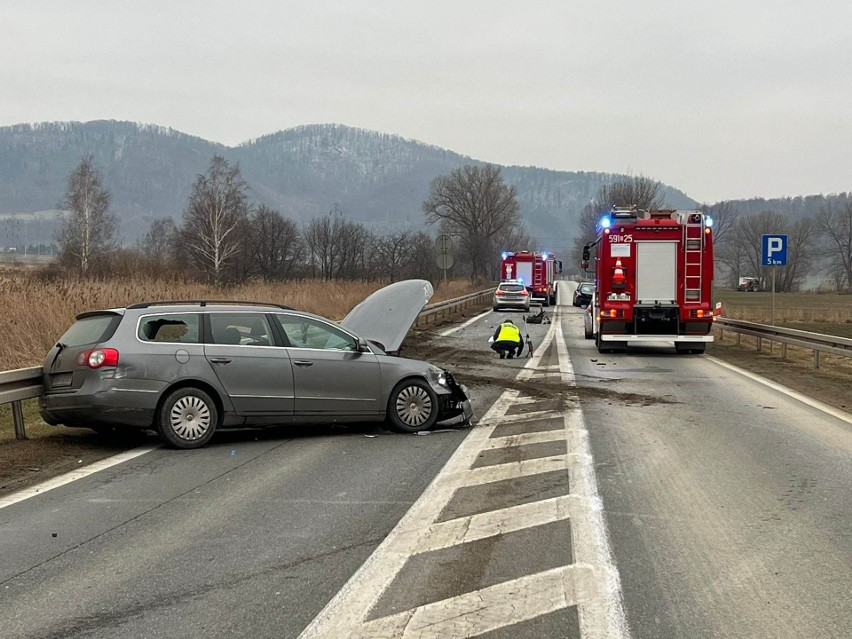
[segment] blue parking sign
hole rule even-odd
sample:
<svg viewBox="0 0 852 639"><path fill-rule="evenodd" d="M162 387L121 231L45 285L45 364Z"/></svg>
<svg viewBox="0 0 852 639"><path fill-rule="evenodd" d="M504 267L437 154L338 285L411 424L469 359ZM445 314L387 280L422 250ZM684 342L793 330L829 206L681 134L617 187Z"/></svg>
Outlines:
<svg viewBox="0 0 852 639"><path fill-rule="evenodd" d="M785 266L787 263L787 248L788 236L785 234L763 234L762 238L761 263L764 266Z"/></svg>

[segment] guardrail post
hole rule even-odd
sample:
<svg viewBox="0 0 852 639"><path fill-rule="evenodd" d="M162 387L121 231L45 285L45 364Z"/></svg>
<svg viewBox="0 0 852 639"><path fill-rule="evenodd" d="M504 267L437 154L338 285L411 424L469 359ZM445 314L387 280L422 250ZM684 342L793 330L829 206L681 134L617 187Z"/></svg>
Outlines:
<svg viewBox="0 0 852 639"><path fill-rule="evenodd" d="M820 351L815 349L814 352L814 363L813 368L815 369L819 369L820 367Z"/></svg>
<svg viewBox="0 0 852 639"><path fill-rule="evenodd" d="M736 340L737 347L741 345L741 333L737 333Z"/></svg>
<svg viewBox="0 0 852 639"><path fill-rule="evenodd" d="M25 431L25 427L21 403L20 401L14 401L11 403L12 411L12 416L16 440L26 440L27 438Z"/></svg>
<svg viewBox="0 0 852 639"><path fill-rule="evenodd" d="M781 357L782 359L786 359L787 353L787 344L782 342L781 347Z"/></svg>
<svg viewBox="0 0 852 639"><path fill-rule="evenodd" d="M757 337L757 351L761 351L762 349L762 339L761 337Z"/></svg>

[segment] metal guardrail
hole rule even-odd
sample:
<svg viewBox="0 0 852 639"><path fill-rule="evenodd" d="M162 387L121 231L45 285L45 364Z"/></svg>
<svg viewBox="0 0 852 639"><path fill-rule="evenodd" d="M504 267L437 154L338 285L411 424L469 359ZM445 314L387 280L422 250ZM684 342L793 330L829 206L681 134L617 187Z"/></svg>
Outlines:
<svg viewBox="0 0 852 639"><path fill-rule="evenodd" d="M26 439L21 401L28 399L39 397L43 392L41 367L34 367L0 372L0 404L10 403L12 407L12 417L16 439L21 440Z"/></svg>
<svg viewBox="0 0 852 639"><path fill-rule="evenodd" d="M426 306L416 319L414 326L418 326L432 322L441 317L445 317L455 312L474 306L480 306L484 304L490 304L495 288L492 288L444 301L434 304Z"/></svg>
<svg viewBox="0 0 852 639"><path fill-rule="evenodd" d="M740 344L740 335L749 335L757 338L757 351L761 350L763 340L781 343L781 357L786 358L786 345L793 345L814 351L814 368L818 369L820 365L820 353L824 352L844 356L852 356L852 339L829 335L750 322L739 320L716 317L713 326L720 331L720 340L724 335L724 331L728 330L737 334L737 343Z"/></svg>
<svg viewBox="0 0 852 639"><path fill-rule="evenodd" d="M26 435L21 401L40 397L43 391L41 366L0 372L0 405L11 404L12 408L12 417L16 439L25 441ZM479 306L490 302L494 288L486 290L433 304L425 307L415 320L415 327L473 306Z"/></svg>

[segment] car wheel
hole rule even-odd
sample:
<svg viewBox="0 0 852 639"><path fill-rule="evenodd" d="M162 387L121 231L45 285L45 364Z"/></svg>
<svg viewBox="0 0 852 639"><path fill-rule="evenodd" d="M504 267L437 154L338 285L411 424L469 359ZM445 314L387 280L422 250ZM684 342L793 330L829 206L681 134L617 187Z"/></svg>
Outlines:
<svg viewBox="0 0 852 639"><path fill-rule="evenodd" d="M202 447L211 439L219 423L219 414L215 403L208 393L198 388L186 387L174 391L167 396L161 407L158 418L158 430L162 438L170 445L176 448L191 449Z"/></svg>
<svg viewBox="0 0 852 639"><path fill-rule="evenodd" d="M437 421L439 408L437 395L426 382L416 379L407 379L399 383L392 391L389 398L387 414L388 423L395 430L411 433L431 428Z"/></svg>
<svg viewBox="0 0 852 639"><path fill-rule="evenodd" d="M493 305L493 311L499 311L499 306L495 305Z"/></svg>

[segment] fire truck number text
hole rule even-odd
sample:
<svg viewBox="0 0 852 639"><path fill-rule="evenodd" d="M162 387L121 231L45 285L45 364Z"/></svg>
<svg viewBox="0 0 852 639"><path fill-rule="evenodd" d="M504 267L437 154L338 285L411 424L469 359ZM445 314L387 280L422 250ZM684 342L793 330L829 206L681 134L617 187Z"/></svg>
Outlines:
<svg viewBox="0 0 852 639"><path fill-rule="evenodd" d="M610 234L609 237L611 243L633 243L633 238L632 234L618 235L620 234Z"/></svg>

